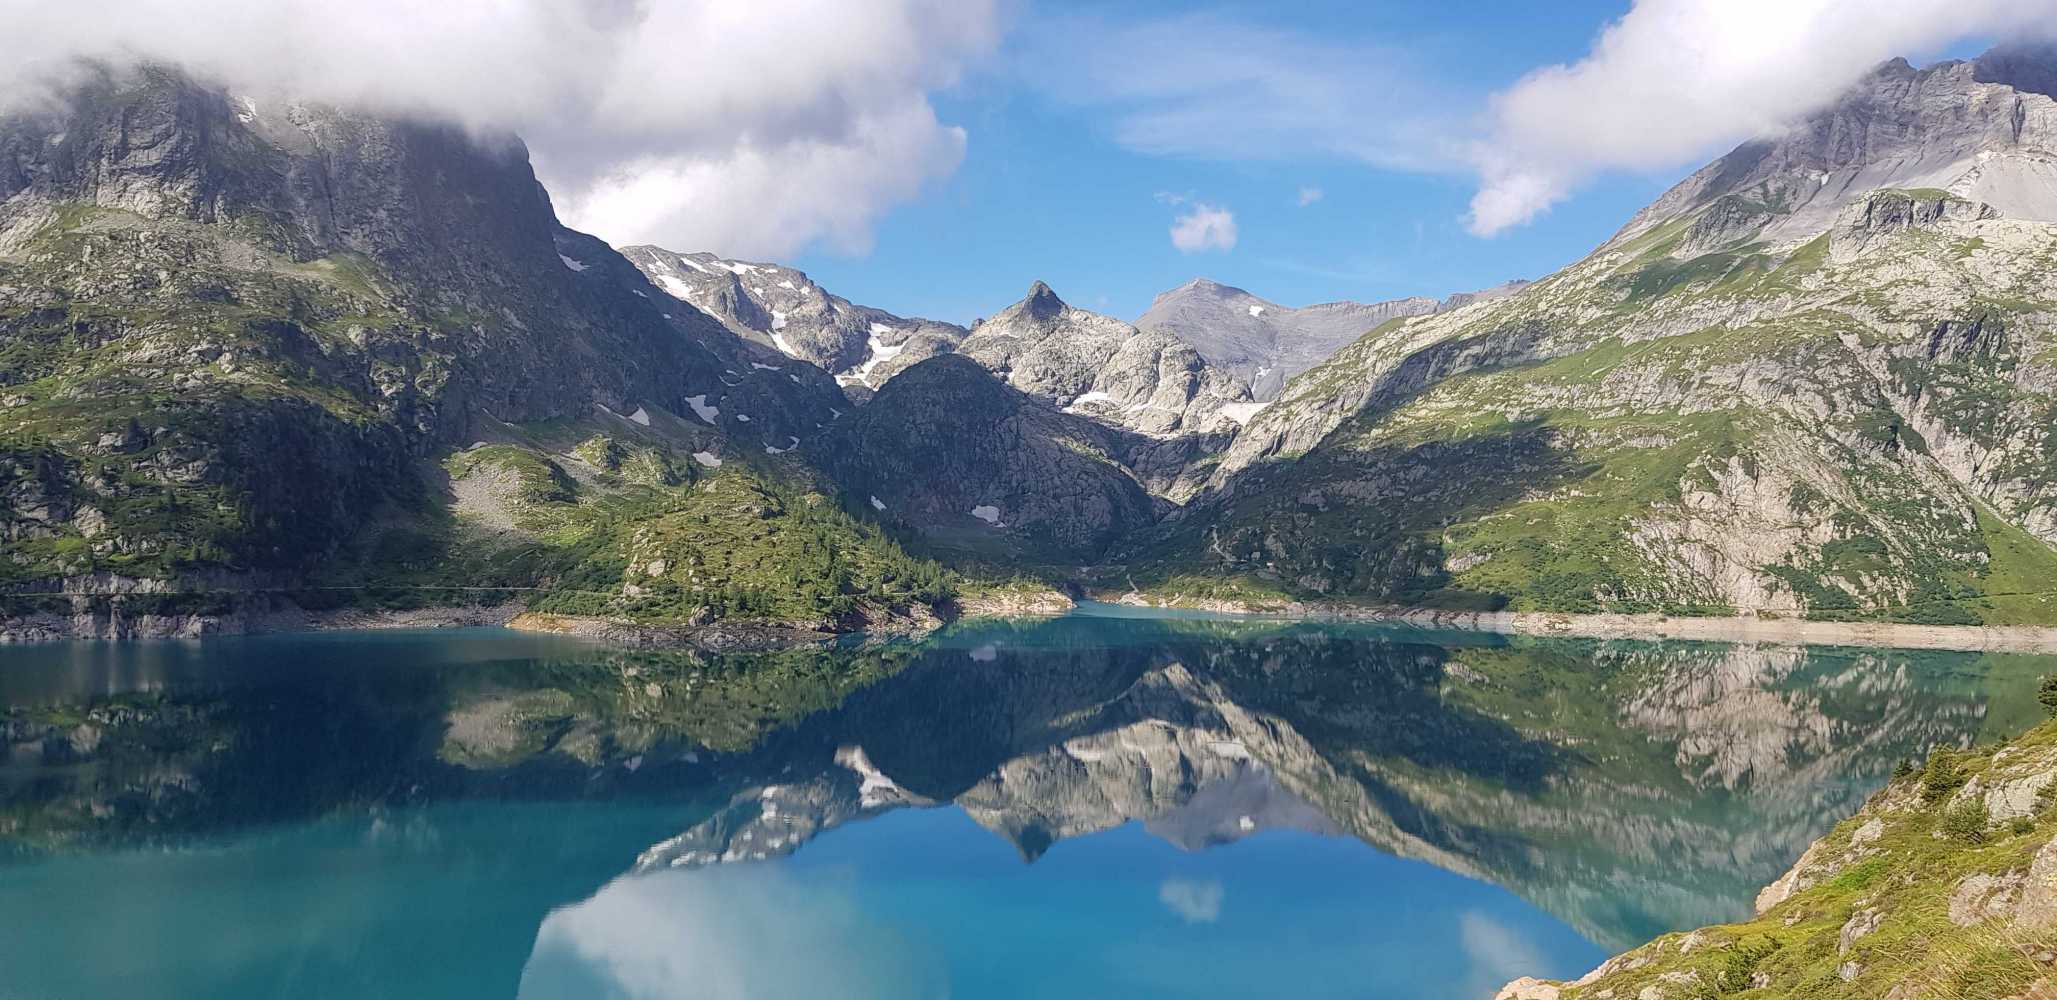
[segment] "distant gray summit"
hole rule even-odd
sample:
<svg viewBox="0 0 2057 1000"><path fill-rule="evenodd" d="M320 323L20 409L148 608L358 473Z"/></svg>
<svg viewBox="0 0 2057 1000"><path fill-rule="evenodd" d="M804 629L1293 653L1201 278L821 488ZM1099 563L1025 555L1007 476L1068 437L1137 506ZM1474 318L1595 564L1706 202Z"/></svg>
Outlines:
<svg viewBox="0 0 2057 1000"><path fill-rule="evenodd" d="M1085 415L1108 425L1156 437L1234 429L1253 412L1249 390L1229 372L1212 365L1193 347L1168 333L1142 330L1116 319L1068 305L1044 282L1036 281L1024 299L977 325L957 348L1015 388L1071 412Z"/></svg>
<svg viewBox="0 0 2057 1000"><path fill-rule="evenodd" d="M680 253L653 246L631 246L621 251L653 284L691 308L710 315L738 335L827 370L853 399L862 402L897 374L928 358L953 352L973 359L1011 386L1055 408L1079 414L1110 427L1160 439L1196 433L1230 433L1254 412L1249 392L1235 376L1210 366L1204 357L1179 339L1070 306L1044 281L1034 281L1023 299L970 329L931 320L902 317L830 294L800 271L777 264L731 260L709 253Z"/></svg>
<svg viewBox="0 0 2057 1000"><path fill-rule="evenodd" d="M1429 314L1512 293L1522 282L1492 290L1455 296L1440 302L1428 297L1411 297L1374 303L1340 301L1293 308L1262 299L1244 290L1200 277L1159 296L1137 322L1138 328L1171 336L1190 345L1211 363L1243 380L1259 402L1275 398L1287 380L1317 365L1372 330L1394 319Z"/></svg>

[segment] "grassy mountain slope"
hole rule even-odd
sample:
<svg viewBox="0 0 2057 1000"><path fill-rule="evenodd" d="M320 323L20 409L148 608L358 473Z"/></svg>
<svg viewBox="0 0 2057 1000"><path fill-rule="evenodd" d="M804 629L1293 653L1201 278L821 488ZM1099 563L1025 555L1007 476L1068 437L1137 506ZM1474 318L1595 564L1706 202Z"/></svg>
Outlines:
<svg viewBox="0 0 2057 1000"><path fill-rule="evenodd" d="M560 227L517 142L295 104L260 106L161 68L103 73L61 99L0 122L0 586L16 593L214 591L443 583L611 591L605 602L564 592L554 602L664 620L701 615L834 620L860 602L937 595L943 578L847 515L816 513L818 476L785 456L850 405L825 373L739 339L708 317L665 296L601 241ZM482 465L496 481L547 471L587 439L601 441L583 482L563 477L561 491L520 489L519 544L476 545L474 500L493 505L494 490L472 482ZM632 587L619 579L630 561L686 563L664 552L685 546L724 550L751 565L675 595L656 576ZM711 478L713 493L687 493L696 466L762 454ZM808 538L765 558L764 522ZM740 492L685 530L676 523L733 484ZM752 520L733 513L768 506L786 513Z"/></svg>
<svg viewBox="0 0 2057 1000"><path fill-rule="evenodd" d="M1745 234L1704 250L1705 232L1726 201L1620 241L1510 299L1385 326L1294 383L1237 441L1213 475L1212 494L1134 550L1141 580L1240 575L1251 589L1449 606L1578 611L1753 612L1967 624L2057 620L2057 480L2047 436L2057 411L2057 333L2051 325L2052 226L1994 218L1989 208L1940 192L1878 191L1858 200L1830 231L1800 244L1772 245Z"/></svg>
<svg viewBox="0 0 2057 1000"><path fill-rule="evenodd" d="M1750 142L1680 184L1588 257L1508 298L1386 324L1290 384L1190 486L1202 498L1124 553L1142 588L1337 597L1469 608L1793 615L1960 624L2057 621L2057 474L2050 437L2057 415L2057 214L2042 167L2057 148L2057 110L2043 70L2057 54L2009 52L1917 70L1899 60L1882 66L1827 109L1774 138Z"/></svg>
<svg viewBox="0 0 2057 1000"><path fill-rule="evenodd" d="M1921 768L1897 777L1851 818L1814 844L1789 873L1760 894L1754 919L1664 937L1611 960L1573 985L1518 981L1500 994L1512 1000L1579 1000L1591 997L1951 997L1984 1000L2051 996L2057 952L2057 723L2051 723L1997 749L1934 752Z"/></svg>

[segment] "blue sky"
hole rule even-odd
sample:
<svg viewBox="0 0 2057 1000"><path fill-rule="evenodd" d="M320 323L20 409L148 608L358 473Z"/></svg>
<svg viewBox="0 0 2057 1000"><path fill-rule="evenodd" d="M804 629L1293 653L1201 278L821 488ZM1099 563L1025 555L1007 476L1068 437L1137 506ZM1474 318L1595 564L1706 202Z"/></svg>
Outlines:
<svg viewBox="0 0 2057 1000"><path fill-rule="evenodd" d="M1548 275L1603 242L1638 209L1711 158L1825 103L1886 57L1972 56L2008 19L2034 18L2045 0L1900 0L1886 9L1821 0L1495 0L1459 5L1423 0L1216 5L1154 0L1118 5L1026 0L1014 6L994 48L952 85L928 93L939 122L965 130L963 162L875 218L865 253L813 243L784 257L835 292L895 312L967 323L1018 300L1033 280L1045 280L1072 304L1132 320L1161 292L1205 276L1286 305L1446 294ZM1232 248L1182 253L1169 238L1174 219L1197 204L1233 213L1237 236ZM1482 191L1508 195L1498 213L1478 208Z"/></svg>
<svg viewBox="0 0 2057 1000"><path fill-rule="evenodd" d="M1115 111L1067 102L1021 81L1038 70L1016 35L1001 44L998 60L934 97L939 119L968 131L964 160L956 173L883 217L868 255L804 252L790 261L833 292L895 312L968 323L1018 300L1033 280L1045 280L1072 304L1132 320L1159 293L1202 275L1287 305L1446 294L1547 274L1590 250L1687 170L1606 176L1534 225L1485 239L1468 234L1464 218L1477 181L1464 173L1386 169L1330 152L1287 150L1276 156L1137 151L1118 140ZM1493 2L1464 5L1410 0L1377 4L1316 2L1238 7L1218 14L1364 51L1368 60L1397 45L1440 74L1431 84L1472 105L1538 66L1578 59L1599 30L1628 9L1625 2ZM1179 209L1159 198L1168 193L1232 210L1240 237L1232 250L1185 254L1173 247L1168 234ZM1159 1L1130 7L1124 17L1178 16L1190 5ZM1045 3L1036 14L1091 13L1090 5ZM1321 191L1318 202L1298 204L1303 187Z"/></svg>

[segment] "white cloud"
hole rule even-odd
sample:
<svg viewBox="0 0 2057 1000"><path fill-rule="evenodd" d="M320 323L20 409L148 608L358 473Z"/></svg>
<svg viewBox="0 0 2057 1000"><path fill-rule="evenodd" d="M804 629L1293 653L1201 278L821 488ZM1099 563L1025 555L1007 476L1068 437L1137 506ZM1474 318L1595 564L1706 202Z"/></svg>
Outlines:
<svg viewBox="0 0 2057 1000"><path fill-rule="evenodd" d="M832 881L800 881L772 867L719 866L617 879L586 900L553 911L544 919L521 977L517 996L529 999L602 996L639 1000L691 996L710 1000L826 996L862 998L939 997L950 994L944 974L890 926L865 913Z"/></svg>
<svg viewBox="0 0 2057 1000"><path fill-rule="evenodd" d="M1225 892L1219 881L1198 881L1180 878L1169 878L1160 885L1158 896L1161 903L1186 923L1214 923L1220 918Z"/></svg>
<svg viewBox="0 0 2057 1000"><path fill-rule="evenodd" d="M873 224L889 206L913 198L929 180L951 174L963 159L967 137L962 129L940 125L924 102L888 110L888 116L863 120L848 140L800 139L765 148L745 140L729 150L703 156L640 158L574 189L574 194L557 199L559 209L573 226L595 232L618 244L657 243L692 249L711 247L733 257L778 258L818 241L839 252L855 254L870 250ZM539 167L548 173L549 162L539 157Z"/></svg>
<svg viewBox="0 0 2057 1000"><path fill-rule="evenodd" d="M1297 206L1306 207L1322 200L1325 196L1325 192L1320 187L1306 186L1301 186L1297 195Z"/></svg>
<svg viewBox="0 0 2057 1000"><path fill-rule="evenodd" d="M965 133L938 121L928 98L993 49L1001 30L1000 0L684 0L680 2L519 0L359 0L210 0L202 17L188 0L106 0L89 8L33 0L0 0L0 22L8 25L9 58L0 68L0 99L29 95L85 58L121 63L140 59L179 64L202 77L252 95L290 95L369 111L453 120L481 132L515 130L527 138L541 176L572 223L612 240L647 239L736 255L777 256L820 240L845 250L863 250L878 212L954 170L964 155ZM624 207L633 196L653 206L642 213ZM767 216L759 226L744 223L756 210Z"/></svg>
<svg viewBox="0 0 2057 1000"><path fill-rule="evenodd" d="M1486 236L1529 221L1567 196L1593 174L1612 169L1649 170L1674 168L1756 135L1769 133L1827 104L1875 66L1894 56L1921 57L1955 41L1986 35L2046 34L2057 13L2057 0L1636 0L1631 10L1601 33L1586 59L1537 70L1491 100L1489 133L1473 155L1483 183L1471 206L1473 232Z"/></svg>
<svg viewBox="0 0 2057 1000"><path fill-rule="evenodd" d="M1459 941L1468 963L1466 977L1469 995L1481 997L1490 996L1503 984L1521 976L1549 974L1553 965L1540 950L1515 932L1482 913L1468 911L1459 915Z"/></svg>
<svg viewBox="0 0 2057 1000"><path fill-rule="evenodd" d="M1121 146L1147 154L1243 161L1339 157L1380 169L1477 175L1481 181L1467 221L1483 236L1530 221L1597 174L1612 170L1670 171L1708 158L1739 141L1783 127L1835 98L1871 68L1897 55L1922 60L1955 43L1982 37L2048 36L2057 31L2057 0L1635 0L1629 12L1599 34L1589 54L1577 63L1541 68L1494 96L1453 77L1411 40L1317 36L1214 13L1166 17L1052 16L1026 26L1013 62L1019 80L1061 103L1094 112Z"/></svg>
<svg viewBox="0 0 2057 1000"><path fill-rule="evenodd" d="M1177 218L1170 230L1171 243L1181 252L1189 254L1215 250L1228 251L1234 248L1238 240L1237 225L1232 211L1205 203L1194 203L1192 208Z"/></svg>

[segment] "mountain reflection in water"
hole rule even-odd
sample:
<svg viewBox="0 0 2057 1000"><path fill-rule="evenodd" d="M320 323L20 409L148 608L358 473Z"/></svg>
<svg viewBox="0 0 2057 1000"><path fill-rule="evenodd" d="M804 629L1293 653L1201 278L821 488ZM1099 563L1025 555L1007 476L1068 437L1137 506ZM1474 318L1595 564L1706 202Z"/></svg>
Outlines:
<svg viewBox="0 0 2057 1000"><path fill-rule="evenodd" d="M498 631L261 637L192 643L72 644L0 652L0 903L9 927L0 962L30 995L82 996L141 980L168 995L397 992L415 995L977 995L1125 976L1131 993L1225 992L1238 976L1311 994L1488 989L1503 971L1565 973L1660 933L1743 916L1755 892L1882 781L1897 760L2027 728L2037 657L1936 652L1518 639L1311 625L1075 616L1047 622L969 624L922 643L727 656L618 650ZM1450 956L1444 979L1365 971L1420 963L1422 947ZM1281 963L1261 970L1223 965L1240 949L1277 951ZM101 955L80 944L112 935L128 944ZM978 925L1011 947L985 955Z"/></svg>

